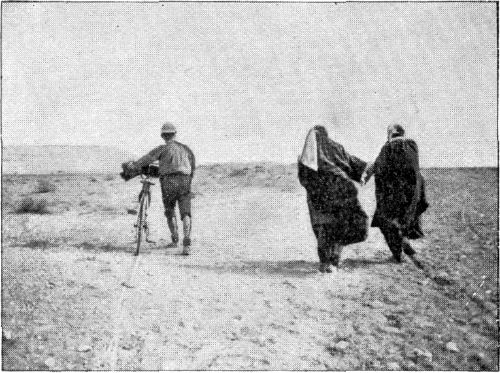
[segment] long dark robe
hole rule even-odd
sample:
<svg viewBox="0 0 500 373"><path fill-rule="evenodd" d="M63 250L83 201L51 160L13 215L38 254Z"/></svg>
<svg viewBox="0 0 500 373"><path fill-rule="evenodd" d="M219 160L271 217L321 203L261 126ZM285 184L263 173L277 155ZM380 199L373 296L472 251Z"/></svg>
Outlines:
<svg viewBox="0 0 500 373"><path fill-rule="evenodd" d="M376 196L377 206L371 227L378 227L389 224L399 225L403 236L412 239L423 237L419 216L429 207L425 195L425 182L420 172L418 152L418 147L414 140L404 138L395 138L384 145L371 170L375 175Z"/></svg>
<svg viewBox="0 0 500 373"><path fill-rule="evenodd" d="M360 182L362 174L366 167L366 163L358 158L347 153L343 146L324 136L316 133L318 157L318 171L314 171L299 162L299 180L307 192L308 204L312 226L327 224L332 235L332 241L346 245L366 240L368 228L368 217L361 207L358 198L358 192L352 180Z"/></svg>

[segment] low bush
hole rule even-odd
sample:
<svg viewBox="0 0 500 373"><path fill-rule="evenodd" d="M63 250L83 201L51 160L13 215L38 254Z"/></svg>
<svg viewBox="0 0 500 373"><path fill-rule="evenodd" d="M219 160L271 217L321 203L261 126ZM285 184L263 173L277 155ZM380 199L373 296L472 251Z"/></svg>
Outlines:
<svg viewBox="0 0 500 373"><path fill-rule="evenodd" d="M56 185L48 180L49 179L41 179L38 181L38 185L36 191L38 193L43 193L54 192L56 189Z"/></svg>
<svg viewBox="0 0 500 373"><path fill-rule="evenodd" d="M43 199L36 199L31 197L27 197L19 201L15 210L16 213L22 213L45 214L49 213L47 206L48 205L47 200Z"/></svg>
<svg viewBox="0 0 500 373"><path fill-rule="evenodd" d="M48 240L44 239L33 239L29 241L24 243L22 246L25 247L46 249L53 243Z"/></svg>
<svg viewBox="0 0 500 373"><path fill-rule="evenodd" d="M242 169L235 169L230 172L228 176L231 177L235 177L244 176L248 174L249 173L249 169L250 168L246 167Z"/></svg>

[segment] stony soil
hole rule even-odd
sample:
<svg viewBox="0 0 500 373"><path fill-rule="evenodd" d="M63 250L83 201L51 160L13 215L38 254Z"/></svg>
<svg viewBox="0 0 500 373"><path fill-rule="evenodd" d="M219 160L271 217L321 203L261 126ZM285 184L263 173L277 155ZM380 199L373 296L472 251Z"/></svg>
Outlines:
<svg viewBox="0 0 500 373"><path fill-rule="evenodd" d="M304 190L298 185L293 166L267 165L216 165L202 168L196 175L193 200L194 222L192 256L179 256L180 248L164 248L170 242L157 184L154 188L150 218L154 243L146 245L138 258L133 257L135 217L126 211L137 207L136 198L140 185L136 179L126 183L112 175L48 175L57 190L46 193L35 193L39 176L3 176L2 283L3 370L167 370L172 369L351 370L498 370L498 190L496 169L424 170L431 208L424 218L425 238L414 243L425 270L417 268L410 260L395 265L378 229L371 229L368 241L345 248L340 269L328 275L317 272L316 244L309 222ZM48 200L48 214L19 214L14 211L20 200L29 196ZM374 211L373 182L359 191L368 211Z"/></svg>

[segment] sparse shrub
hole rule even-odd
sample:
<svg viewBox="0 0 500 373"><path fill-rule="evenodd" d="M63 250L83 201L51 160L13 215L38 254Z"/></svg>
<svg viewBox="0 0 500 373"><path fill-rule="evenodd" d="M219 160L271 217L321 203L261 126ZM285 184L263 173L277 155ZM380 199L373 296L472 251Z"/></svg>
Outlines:
<svg viewBox="0 0 500 373"><path fill-rule="evenodd" d="M116 212L119 210L116 207L112 206L102 206L101 211L108 212Z"/></svg>
<svg viewBox="0 0 500 373"><path fill-rule="evenodd" d="M115 176L111 174L109 174L105 176L104 180L107 181L111 181L115 179Z"/></svg>
<svg viewBox="0 0 500 373"><path fill-rule="evenodd" d="M49 179L42 179L38 180L38 185L36 189L36 192L39 193L43 193L54 192L56 189L56 185L48 180Z"/></svg>
<svg viewBox="0 0 500 373"><path fill-rule="evenodd" d="M249 169L250 168L246 167L242 169L237 169L233 170L229 173L229 177L234 177L243 176L249 173Z"/></svg>
<svg viewBox="0 0 500 373"><path fill-rule="evenodd" d="M96 245L92 243L86 242L82 242L81 244L77 245L77 247L82 249L89 250L96 249Z"/></svg>
<svg viewBox="0 0 500 373"><path fill-rule="evenodd" d="M25 213L44 214L48 214L49 212L47 208L48 203L46 199L41 198L37 199L30 197L26 197L19 202L15 210L16 213Z"/></svg>
<svg viewBox="0 0 500 373"><path fill-rule="evenodd" d="M47 249L47 248L53 243L48 240L44 239L33 239L27 242L22 245L23 247L36 248L40 248L43 250Z"/></svg>
<svg viewBox="0 0 500 373"><path fill-rule="evenodd" d="M97 182L98 180L96 178L92 177L88 180L90 180L90 182Z"/></svg>

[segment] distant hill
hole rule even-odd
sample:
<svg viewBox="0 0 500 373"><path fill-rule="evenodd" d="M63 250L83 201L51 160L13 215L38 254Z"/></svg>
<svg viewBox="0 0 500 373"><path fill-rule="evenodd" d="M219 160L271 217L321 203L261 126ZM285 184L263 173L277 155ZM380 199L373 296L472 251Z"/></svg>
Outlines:
<svg viewBox="0 0 500 373"><path fill-rule="evenodd" d="M13 145L3 147L2 160L2 173L7 174L17 173L20 174L43 174L63 172L68 173L93 172L107 172L115 173L119 172L121 163L127 160L134 159L134 155L120 149L108 146L87 146L65 145Z"/></svg>

